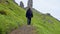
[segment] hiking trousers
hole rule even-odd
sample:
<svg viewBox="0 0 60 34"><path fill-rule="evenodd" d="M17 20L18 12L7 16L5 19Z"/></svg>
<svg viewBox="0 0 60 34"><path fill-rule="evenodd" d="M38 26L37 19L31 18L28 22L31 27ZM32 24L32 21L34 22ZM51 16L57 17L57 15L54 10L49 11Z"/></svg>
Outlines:
<svg viewBox="0 0 60 34"><path fill-rule="evenodd" d="M31 23L31 18L27 18L27 24L30 25Z"/></svg>

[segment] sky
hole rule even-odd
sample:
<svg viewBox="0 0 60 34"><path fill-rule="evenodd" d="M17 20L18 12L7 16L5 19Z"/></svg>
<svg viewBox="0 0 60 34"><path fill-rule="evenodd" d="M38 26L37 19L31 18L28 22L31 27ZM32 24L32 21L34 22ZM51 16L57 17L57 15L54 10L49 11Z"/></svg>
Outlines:
<svg viewBox="0 0 60 34"><path fill-rule="evenodd" d="M38 11L45 14L45 13L49 13L54 17L59 20L60 20L60 0L33 0L33 8L37 9ZM26 8L28 0L15 0L18 4L19 5L20 5L20 1L24 1L23 2Z"/></svg>

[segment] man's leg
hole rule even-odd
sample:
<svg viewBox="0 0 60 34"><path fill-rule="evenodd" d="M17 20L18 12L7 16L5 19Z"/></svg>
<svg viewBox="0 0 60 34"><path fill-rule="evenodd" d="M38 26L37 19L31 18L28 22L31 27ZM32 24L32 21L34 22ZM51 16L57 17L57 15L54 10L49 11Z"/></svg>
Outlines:
<svg viewBox="0 0 60 34"><path fill-rule="evenodd" d="M27 23L29 26L29 18L27 18Z"/></svg>
<svg viewBox="0 0 60 34"><path fill-rule="evenodd" d="M31 18L29 18L29 26L31 23Z"/></svg>
<svg viewBox="0 0 60 34"><path fill-rule="evenodd" d="M31 18L27 18L28 24L29 26L31 23Z"/></svg>

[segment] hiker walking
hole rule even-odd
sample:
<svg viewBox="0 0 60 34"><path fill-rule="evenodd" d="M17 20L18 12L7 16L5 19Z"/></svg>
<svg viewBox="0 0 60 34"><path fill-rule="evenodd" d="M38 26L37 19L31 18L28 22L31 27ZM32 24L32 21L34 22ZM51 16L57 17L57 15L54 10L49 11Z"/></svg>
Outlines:
<svg viewBox="0 0 60 34"><path fill-rule="evenodd" d="M27 20L27 24L30 25L31 23L31 19L33 16L32 10L29 8L26 13Z"/></svg>

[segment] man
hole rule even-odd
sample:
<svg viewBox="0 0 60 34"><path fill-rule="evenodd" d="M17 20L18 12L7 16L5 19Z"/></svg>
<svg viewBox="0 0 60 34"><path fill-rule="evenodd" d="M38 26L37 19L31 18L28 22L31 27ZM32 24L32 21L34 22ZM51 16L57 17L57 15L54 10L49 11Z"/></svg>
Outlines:
<svg viewBox="0 0 60 34"><path fill-rule="evenodd" d="M29 8L26 13L27 20L27 24L30 25L31 23L31 19L33 16L32 10Z"/></svg>

